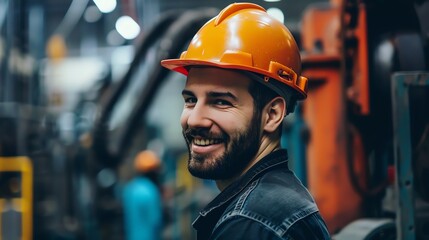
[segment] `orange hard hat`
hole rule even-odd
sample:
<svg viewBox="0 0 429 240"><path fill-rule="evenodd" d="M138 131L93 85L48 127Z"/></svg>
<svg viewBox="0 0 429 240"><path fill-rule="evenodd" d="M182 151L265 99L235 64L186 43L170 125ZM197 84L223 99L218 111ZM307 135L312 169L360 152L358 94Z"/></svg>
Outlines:
<svg viewBox="0 0 429 240"><path fill-rule="evenodd" d="M136 171L146 173L146 172L155 171L159 170L161 166L161 161L157 154L154 152L150 150L144 150L137 154L137 155L134 162L134 166L136 170Z"/></svg>
<svg viewBox="0 0 429 240"><path fill-rule="evenodd" d="M298 47L292 35L285 25L268 14L264 8L258 5L250 3L233 3L222 10L217 16L210 20L199 30L190 43L187 50L182 53L179 59L169 59L161 61L162 66L186 75L190 66L210 66L228 69L243 70L262 75L262 82L283 96L282 87L287 86L295 90L298 99L306 99L307 85L307 78L301 76L301 61Z"/></svg>

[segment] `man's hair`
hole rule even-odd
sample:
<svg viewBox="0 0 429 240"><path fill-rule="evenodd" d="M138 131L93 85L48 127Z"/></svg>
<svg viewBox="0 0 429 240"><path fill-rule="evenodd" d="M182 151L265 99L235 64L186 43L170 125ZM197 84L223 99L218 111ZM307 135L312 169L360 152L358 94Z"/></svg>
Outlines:
<svg viewBox="0 0 429 240"><path fill-rule="evenodd" d="M253 97L253 101L255 106L254 112L255 116L259 116L261 114L262 110L266 105L269 101L276 97L280 96L280 95L266 86L257 81L250 81L249 90L249 94ZM287 114L293 111L297 101L296 97L292 90L287 89L285 92L286 94L285 96L281 96L285 99L287 107ZM277 129L279 138L282 134L282 122Z"/></svg>

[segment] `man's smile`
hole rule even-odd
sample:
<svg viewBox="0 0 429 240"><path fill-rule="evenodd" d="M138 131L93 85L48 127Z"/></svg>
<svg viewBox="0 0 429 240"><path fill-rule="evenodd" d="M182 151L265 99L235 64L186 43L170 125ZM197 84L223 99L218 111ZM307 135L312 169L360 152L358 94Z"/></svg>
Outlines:
<svg viewBox="0 0 429 240"><path fill-rule="evenodd" d="M189 142L191 143L190 146L192 153L197 154L205 154L212 153L215 151L220 150L221 146L222 148L225 141L221 138L212 138L197 136L193 137L190 137Z"/></svg>
<svg viewBox="0 0 429 240"><path fill-rule="evenodd" d="M216 139L200 138L194 138L192 142L194 145L201 146L207 146L221 143L223 141L220 139Z"/></svg>

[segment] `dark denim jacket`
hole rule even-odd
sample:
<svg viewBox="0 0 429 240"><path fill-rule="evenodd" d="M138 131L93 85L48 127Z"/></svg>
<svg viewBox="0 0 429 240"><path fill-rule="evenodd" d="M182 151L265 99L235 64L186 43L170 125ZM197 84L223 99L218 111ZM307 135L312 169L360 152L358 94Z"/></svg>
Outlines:
<svg viewBox="0 0 429 240"><path fill-rule="evenodd" d="M287 163L287 150L278 150L268 155L262 159L237 181L230 185L202 210L192 226L197 230L197 239L307 239L330 239L327 228L312 197L307 190L288 168Z"/></svg>

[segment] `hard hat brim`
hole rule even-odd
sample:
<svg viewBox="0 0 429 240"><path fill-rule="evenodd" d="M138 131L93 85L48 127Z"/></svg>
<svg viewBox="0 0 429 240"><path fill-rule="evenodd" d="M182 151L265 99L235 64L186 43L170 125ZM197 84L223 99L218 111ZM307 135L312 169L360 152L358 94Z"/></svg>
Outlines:
<svg viewBox="0 0 429 240"><path fill-rule="evenodd" d="M216 67L225 69L240 70L247 71L259 74L263 76L267 76L273 78L275 78L270 72L260 69L254 67L250 67L246 65L216 62L203 60L185 59L187 60L181 59L167 59L160 62L162 66L173 71L178 72L187 76L189 71L189 67L196 66L201 66ZM299 89L294 89L300 93L300 99L305 99L307 96L307 94Z"/></svg>
<svg viewBox="0 0 429 240"><path fill-rule="evenodd" d="M169 59L168 59L160 61L162 66L174 71L187 75L189 69L186 67L197 66L206 66L217 67L227 69L233 69L250 71L258 73L265 75L267 74L266 72L262 70L258 71L257 69L253 68L252 69L247 66L236 64L224 63L209 61L201 60L197 60Z"/></svg>

